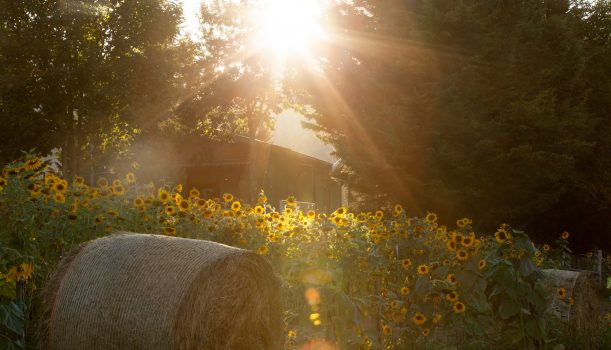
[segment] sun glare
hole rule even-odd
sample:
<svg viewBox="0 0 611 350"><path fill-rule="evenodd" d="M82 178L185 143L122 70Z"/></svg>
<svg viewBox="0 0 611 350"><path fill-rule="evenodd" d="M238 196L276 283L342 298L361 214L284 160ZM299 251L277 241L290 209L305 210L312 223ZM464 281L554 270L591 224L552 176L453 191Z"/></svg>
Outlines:
<svg viewBox="0 0 611 350"><path fill-rule="evenodd" d="M324 38L324 33L320 21L322 10L322 0L262 0L260 9L255 15L254 23L257 33L256 40L263 50L268 50L278 58L284 58L293 55L307 56L313 45Z"/></svg>

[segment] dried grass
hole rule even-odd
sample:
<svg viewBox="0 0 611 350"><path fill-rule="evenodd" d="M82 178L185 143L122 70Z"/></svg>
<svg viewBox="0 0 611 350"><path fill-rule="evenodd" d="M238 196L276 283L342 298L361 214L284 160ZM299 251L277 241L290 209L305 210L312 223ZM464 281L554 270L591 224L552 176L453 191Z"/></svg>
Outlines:
<svg viewBox="0 0 611 350"><path fill-rule="evenodd" d="M282 348L284 336L279 297L279 283L268 263L255 253L211 242L162 236L122 233L92 241L81 246L77 252L71 252L62 262L44 290L45 302L49 309L45 313L40 344L47 349L234 349L273 350Z"/></svg>
<svg viewBox="0 0 611 350"><path fill-rule="evenodd" d="M550 269L544 271L547 277L547 286L550 291L552 303L552 312L573 329L577 330L584 335L594 335L598 332L600 325L600 318L601 306L599 297L597 291L596 281L592 272L584 271L574 271ZM574 301L573 305L566 307L563 301L559 300L556 293L558 288L563 288L567 290L568 296L572 297Z"/></svg>

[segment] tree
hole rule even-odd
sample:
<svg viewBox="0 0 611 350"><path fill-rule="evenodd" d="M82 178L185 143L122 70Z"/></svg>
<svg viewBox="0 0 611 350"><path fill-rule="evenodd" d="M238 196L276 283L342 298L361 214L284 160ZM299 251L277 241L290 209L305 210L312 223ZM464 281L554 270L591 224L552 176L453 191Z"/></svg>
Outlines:
<svg viewBox="0 0 611 350"><path fill-rule="evenodd" d="M361 21L347 20L340 27L347 40L325 67L327 87L319 82L305 84L304 74L297 77L295 91L308 91L302 101L314 107L311 126L332 144L351 172L350 185L370 199L378 199L381 192L388 201L406 201L415 212L437 211L447 218L474 217L478 229L489 230L503 221L527 230L542 238L552 238L564 229L574 230L586 237L594 218L609 212L609 186L603 179L609 168L608 134L609 98L609 38L608 1L599 1L594 4L554 0L542 2L486 1L370 1L364 11L372 16ZM592 235L595 244L609 244ZM580 213L569 217L561 216L566 212Z"/></svg>
<svg viewBox="0 0 611 350"><path fill-rule="evenodd" d="M44 152L54 147L62 147L64 164L70 174L82 171L88 161L89 165L107 163L109 157L120 156L138 133L149 128L176 105L177 100L184 93L179 82L181 69L187 69L193 50L189 43L176 41L181 17L180 4L161 0L139 1L96 1L3 2L0 11L0 71L3 83L0 89L0 118L4 126L0 132L6 143L0 152L0 159L6 162L13 159L20 150L35 147Z"/></svg>
<svg viewBox="0 0 611 350"><path fill-rule="evenodd" d="M254 155L256 139L266 135L273 126L273 117L282 111L285 102L278 86L278 78L270 60L255 42L256 26L256 19L253 14L261 2L255 1L238 2L223 0L216 0L203 3L201 9L201 27L202 41L197 65L199 72L192 83L193 93L185 99L177 110L177 122L186 133L193 133L215 140L227 140L233 135L240 135L248 137L250 145L249 182L249 196L246 200L254 201L260 189L260 185L255 174L259 173Z"/></svg>

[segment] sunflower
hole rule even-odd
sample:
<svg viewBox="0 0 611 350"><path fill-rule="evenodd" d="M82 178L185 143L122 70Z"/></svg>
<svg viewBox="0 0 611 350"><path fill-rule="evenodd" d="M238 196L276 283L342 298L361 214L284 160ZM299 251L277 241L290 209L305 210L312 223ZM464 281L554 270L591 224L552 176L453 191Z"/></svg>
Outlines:
<svg viewBox="0 0 611 350"><path fill-rule="evenodd" d="M495 233L495 237L496 241L500 244L503 244L507 242L511 237L510 234L503 230L499 230Z"/></svg>
<svg viewBox="0 0 611 350"><path fill-rule="evenodd" d="M287 206L286 208L285 206L284 213L285 215L289 215L293 214L293 210L292 208Z"/></svg>
<svg viewBox="0 0 611 350"><path fill-rule="evenodd" d="M79 212L78 211L79 205L79 199L77 198L76 197L70 207L70 212L75 213Z"/></svg>
<svg viewBox="0 0 611 350"><path fill-rule="evenodd" d="M381 220L382 219L384 215L383 211L379 210L377 210L374 215L377 220Z"/></svg>
<svg viewBox="0 0 611 350"><path fill-rule="evenodd" d="M405 295L409 294L410 290L410 288L405 286L400 289L400 293L401 295Z"/></svg>
<svg viewBox="0 0 611 350"><path fill-rule="evenodd" d="M569 232L565 231L563 233L562 231L561 238L563 240L567 240L569 237L570 236Z"/></svg>
<svg viewBox="0 0 611 350"><path fill-rule="evenodd" d="M26 160L23 166L23 170L27 171L31 171L36 170L41 167L42 163L42 161L37 157L36 157Z"/></svg>
<svg viewBox="0 0 611 350"><path fill-rule="evenodd" d="M451 263L452 262L448 259L444 259L442 262L443 265L445 266L449 266Z"/></svg>
<svg viewBox="0 0 611 350"><path fill-rule="evenodd" d="M307 218L313 220L316 216L316 214L314 210L309 210L307 213Z"/></svg>
<svg viewBox="0 0 611 350"><path fill-rule="evenodd" d="M463 237L461 243L464 247L468 247L467 248L472 246L474 242L474 239L471 237L466 236L468 237Z"/></svg>
<svg viewBox="0 0 611 350"><path fill-rule="evenodd" d="M197 199L195 203L198 208L202 209L206 207L207 205L207 204L206 200L200 198L198 199Z"/></svg>
<svg viewBox="0 0 611 350"><path fill-rule="evenodd" d="M213 210L212 210L208 208L209 209L205 209L202 213L202 217L206 218L210 218L214 214Z"/></svg>
<svg viewBox="0 0 611 350"><path fill-rule="evenodd" d="M267 199L268 200L266 196L264 195L262 195L257 198L257 203L267 203Z"/></svg>
<svg viewBox="0 0 611 350"><path fill-rule="evenodd" d="M134 173L130 172L129 171L126 175L125 179L126 183L131 184L135 183L135 177Z"/></svg>
<svg viewBox="0 0 611 350"><path fill-rule="evenodd" d="M550 246L548 244L544 244L542 248L544 252L548 252L550 250Z"/></svg>
<svg viewBox="0 0 611 350"><path fill-rule="evenodd" d="M332 220L337 226L340 226L342 222L342 218L338 216L334 216Z"/></svg>
<svg viewBox="0 0 611 350"><path fill-rule="evenodd" d="M265 226L265 221L266 223L265 219L261 218L257 218L255 222L255 224L257 228L261 228Z"/></svg>
<svg viewBox="0 0 611 350"><path fill-rule="evenodd" d="M31 198L32 197L38 197L41 193L42 188L38 185L34 185L30 191ZM1 186L0 186L1 189L3 187Z"/></svg>
<svg viewBox="0 0 611 350"><path fill-rule="evenodd" d="M189 211L191 209L191 205L189 201L181 198L178 204L178 207L181 212Z"/></svg>
<svg viewBox="0 0 611 350"><path fill-rule="evenodd" d="M462 234L454 232L452 232L453 237L451 238L456 241L456 245L462 244L463 236Z"/></svg>
<svg viewBox="0 0 611 350"><path fill-rule="evenodd" d="M434 213L428 212L425 218L425 220L428 224L432 224L436 222L437 220L437 215Z"/></svg>
<svg viewBox="0 0 611 350"><path fill-rule="evenodd" d="M256 207L255 205L254 211L256 214L261 215L263 214L265 210L263 206L257 205Z"/></svg>
<svg viewBox="0 0 611 350"><path fill-rule="evenodd" d="M62 193L63 193L68 189L68 185L67 181L63 180L58 180L53 183L52 189L57 192Z"/></svg>
<svg viewBox="0 0 611 350"><path fill-rule="evenodd" d="M144 198L141 196L137 196L133 201L134 206L138 208L143 206L144 204Z"/></svg>
<svg viewBox="0 0 611 350"><path fill-rule="evenodd" d="M386 325L384 325L382 329L384 334L387 335L391 334L392 330L390 326Z"/></svg>
<svg viewBox="0 0 611 350"><path fill-rule="evenodd" d="M181 185L180 183L176 185L173 190L174 193L182 193L183 189L182 183Z"/></svg>
<svg viewBox="0 0 611 350"><path fill-rule="evenodd" d="M426 337L427 336L430 334L430 329L428 328L426 328L422 330L422 335Z"/></svg>
<svg viewBox="0 0 611 350"><path fill-rule="evenodd" d="M409 269L407 268L411 267L412 263L410 259L408 258L404 258L406 259L402 259L401 263L404 269Z"/></svg>
<svg viewBox="0 0 611 350"><path fill-rule="evenodd" d="M199 198L200 194L200 191L194 188L192 188L189 192L189 197L192 198Z"/></svg>
<svg viewBox="0 0 611 350"><path fill-rule="evenodd" d="M115 185L113 182L112 190L112 194L118 196L124 195L126 191L125 189L126 188L121 185ZM120 180L115 180L115 182L118 181Z"/></svg>
<svg viewBox="0 0 611 350"><path fill-rule="evenodd" d="M10 283L11 282L17 279L19 275L17 266L12 266L14 267L11 267L4 277L5 281Z"/></svg>
<svg viewBox="0 0 611 350"><path fill-rule="evenodd" d="M175 228L170 226L165 226L167 227L164 227L163 233L167 235L174 235L176 234L176 230Z"/></svg>
<svg viewBox="0 0 611 350"><path fill-rule="evenodd" d="M103 188L108 186L109 184L108 180L104 177L99 177L97 181L97 186Z"/></svg>
<svg viewBox="0 0 611 350"><path fill-rule="evenodd" d="M462 228L466 226L467 225L467 221L466 223L465 219L460 219L456 221L458 227Z"/></svg>
<svg viewBox="0 0 611 350"><path fill-rule="evenodd" d="M418 266L417 269L418 274L423 275L429 274L430 270L428 266L423 264Z"/></svg>
<svg viewBox="0 0 611 350"><path fill-rule="evenodd" d="M446 278L447 281L451 283L456 283L457 279L455 275L453 274L448 274L448 276Z"/></svg>
<svg viewBox="0 0 611 350"><path fill-rule="evenodd" d="M456 251L456 258L460 261L465 261L468 259L469 255L465 250L460 249Z"/></svg>
<svg viewBox="0 0 611 350"><path fill-rule="evenodd" d="M73 180L73 184L78 186L85 185L85 179L83 177L79 176L75 176Z"/></svg>
<svg viewBox="0 0 611 350"><path fill-rule="evenodd" d="M392 300L390 303L390 307L393 309L397 309L399 305L397 301L396 300Z"/></svg>
<svg viewBox="0 0 611 350"><path fill-rule="evenodd" d="M286 204L287 206L291 206L291 207L296 205L296 201L295 197L291 196L286 199Z"/></svg>
<svg viewBox="0 0 611 350"><path fill-rule="evenodd" d="M479 261L478 265L480 270L484 269L486 266L486 260L483 260L483 259Z"/></svg>
<svg viewBox="0 0 611 350"><path fill-rule="evenodd" d="M170 216L172 216L176 214L176 208L173 206L170 205L165 207L165 213Z"/></svg>
<svg viewBox="0 0 611 350"><path fill-rule="evenodd" d="M158 200L165 204L166 203L170 201L171 197L171 196L165 189L161 188L158 191L158 197L157 195Z"/></svg>
<svg viewBox="0 0 611 350"><path fill-rule="evenodd" d="M7 184L7 180L3 177L0 176L0 187L5 187Z"/></svg>
<svg viewBox="0 0 611 350"><path fill-rule="evenodd" d="M229 193L225 193L223 196L223 200L226 202L232 202L234 198L234 196L233 195Z"/></svg>
<svg viewBox="0 0 611 350"><path fill-rule="evenodd" d="M458 314L459 313L464 313L466 309L466 308L465 304L460 301L456 301L453 306L453 311Z"/></svg>
<svg viewBox="0 0 611 350"><path fill-rule="evenodd" d="M404 209L403 208L400 204L396 204L394 207L394 210L395 216L401 215L399 214L403 213Z"/></svg>
<svg viewBox="0 0 611 350"><path fill-rule="evenodd" d="M456 249L456 241L453 239L447 241L446 246L449 251L455 251Z"/></svg>
<svg viewBox="0 0 611 350"><path fill-rule="evenodd" d="M342 207L338 208L335 212L336 216L340 217L340 218L346 215L347 211L346 208Z"/></svg>
<svg viewBox="0 0 611 350"><path fill-rule="evenodd" d="M458 295L455 291L451 291L451 292L446 294L446 299L451 302L453 302L457 301L458 297Z"/></svg>
<svg viewBox="0 0 611 350"><path fill-rule="evenodd" d="M257 251L259 253L257 254L263 255L267 254L269 251L269 250L268 246L263 246L259 247Z"/></svg>
<svg viewBox="0 0 611 350"><path fill-rule="evenodd" d="M238 201L234 201L231 205L231 207L230 205L231 210L235 211L239 211L241 208L241 203Z"/></svg>
<svg viewBox="0 0 611 350"><path fill-rule="evenodd" d="M66 201L64 194L60 192L59 192L55 194L53 198L56 203L65 203L65 199Z"/></svg>
<svg viewBox="0 0 611 350"><path fill-rule="evenodd" d="M11 267L8 272L4 277L6 282L12 282L13 280L20 281L25 281L31 278L35 268L33 264L24 262L19 265Z"/></svg>
<svg viewBox="0 0 611 350"><path fill-rule="evenodd" d="M564 288L561 287L557 289L557 297L560 299L565 299L567 295L567 290Z"/></svg>
<svg viewBox="0 0 611 350"><path fill-rule="evenodd" d="M432 322L433 324L437 324L442 318L442 315L440 313L436 313L433 315Z"/></svg>
<svg viewBox="0 0 611 350"><path fill-rule="evenodd" d="M425 323L427 319L425 315L419 312L417 312L411 319L414 324L421 325Z"/></svg>

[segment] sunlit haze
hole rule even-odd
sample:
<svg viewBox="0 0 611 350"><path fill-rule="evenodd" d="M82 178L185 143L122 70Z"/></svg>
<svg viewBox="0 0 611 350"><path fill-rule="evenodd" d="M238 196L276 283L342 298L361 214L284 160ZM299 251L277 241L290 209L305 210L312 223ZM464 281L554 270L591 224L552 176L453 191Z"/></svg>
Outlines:
<svg viewBox="0 0 611 350"><path fill-rule="evenodd" d="M330 162L337 160L331 153L333 151L333 147L318 139L313 131L308 129L304 129L301 125L301 121L306 120L303 116L291 110L287 110L277 116L276 125L271 141L274 144L291 149L297 152L316 158Z"/></svg>
<svg viewBox="0 0 611 350"><path fill-rule="evenodd" d="M197 40L199 36L199 14L201 3L205 0L183 0L183 10L184 22L182 26L183 35L190 36L192 39Z"/></svg>
<svg viewBox="0 0 611 350"><path fill-rule="evenodd" d="M300 0L262 0L260 10L255 14L256 18L254 23L259 25L254 29L257 33L257 41L266 49L271 51L278 57L283 57L294 54L303 55L308 55L308 51L312 45L323 38L324 34L323 30L319 22L322 10L322 5L320 1L312 0L308 1Z"/></svg>

